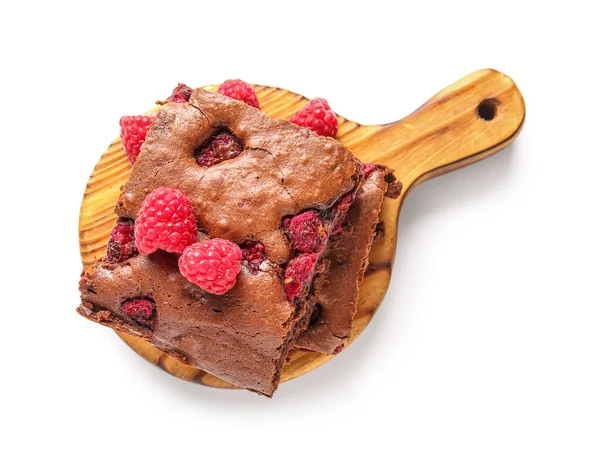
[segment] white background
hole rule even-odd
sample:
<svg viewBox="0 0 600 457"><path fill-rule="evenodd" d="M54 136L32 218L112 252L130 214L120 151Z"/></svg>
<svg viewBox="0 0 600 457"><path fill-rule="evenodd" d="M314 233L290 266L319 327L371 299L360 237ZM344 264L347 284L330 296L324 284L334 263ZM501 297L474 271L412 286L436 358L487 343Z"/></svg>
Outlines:
<svg viewBox="0 0 600 457"><path fill-rule="evenodd" d="M0 235L2 254L0 333L2 348L0 404L2 455L307 455L500 456L600 456L600 329L598 189L600 166L599 25L590 2L505 2L398 2L394 9L381 2L243 2L243 6L230 2L137 2L2 2L0 9L1 94ZM325 96L338 113L363 123L387 123L406 115L439 90L470 72L487 66L503 71L516 81L528 105L526 126L512 147L484 161L421 185L406 199L400 219L397 257L389 293L371 325L354 345L320 369L281 386L272 401L244 391L221 391L181 382L140 359L109 330L77 316L79 264L77 223L79 206L86 181L102 151L117 134L120 115L143 112L180 82L198 86L234 78L288 88L309 96Z"/></svg>

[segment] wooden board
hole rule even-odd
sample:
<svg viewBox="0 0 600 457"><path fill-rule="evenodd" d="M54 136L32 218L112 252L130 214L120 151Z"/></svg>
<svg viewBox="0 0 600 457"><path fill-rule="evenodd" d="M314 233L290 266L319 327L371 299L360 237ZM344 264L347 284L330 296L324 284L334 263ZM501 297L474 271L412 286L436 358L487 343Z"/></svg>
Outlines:
<svg viewBox="0 0 600 457"><path fill-rule="evenodd" d="M369 259L370 265L361 288L357 315L353 327L350 343L354 341L367 325L383 299L389 284L396 246L397 222L402 201L414 186L423 181L483 159L503 148L513 141L523 125L525 114L525 101L514 83L507 75L488 69L472 73L440 92L413 113L399 121L383 125L362 125L341 117L337 139L350 148L361 161L385 164L393 169L403 188L399 199L385 201L381 216L386 226L385 235L374 243ZM83 265L89 266L104 255L110 232L117 220L113 209L122 185L129 179L130 165L118 137L102 155L88 182L81 207L79 226L80 251ZM232 388L230 384L202 371L179 362L141 339L117 332L122 339L141 356L179 378L215 387ZM262 111L274 118L288 119L307 101L303 96L280 88L261 86L255 86ZM281 381L287 381L310 371L335 356L293 349L282 372ZM207 90L216 91L217 86L206 86Z"/></svg>

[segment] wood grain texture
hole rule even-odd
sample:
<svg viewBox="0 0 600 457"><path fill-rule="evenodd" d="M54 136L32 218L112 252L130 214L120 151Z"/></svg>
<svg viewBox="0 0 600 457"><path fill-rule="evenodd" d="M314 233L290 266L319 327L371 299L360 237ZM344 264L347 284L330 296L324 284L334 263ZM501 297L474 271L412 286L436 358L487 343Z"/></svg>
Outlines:
<svg viewBox="0 0 600 457"><path fill-rule="evenodd" d="M384 164L392 168L404 187L398 200L385 200L381 215L386 227L384 236L374 243L369 259L370 265L361 288L357 315L353 326L350 344L356 339L368 324L384 297L389 284L396 246L397 221L403 199L414 186L423 181L480 160L507 146L519 133L525 118L525 105L521 93L509 77L494 70L487 69L472 73L440 92L413 113L399 121L383 125L364 125L339 117L338 140L350 148L361 161ZM118 137L102 155L87 184L81 207L79 225L80 248L83 265L88 266L104 256L110 232L117 218L113 211L121 186L129 179L130 165ZM232 388L230 384L202 371L179 362L141 339L117 332L122 339L141 356L179 378L215 387ZM301 95L279 88L255 85L261 109L271 117L289 119L307 100ZM335 356L293 349L282 373L281 381L287 381L308 372ZM216 91L217 86L205 86L208 91Z"/></svg>

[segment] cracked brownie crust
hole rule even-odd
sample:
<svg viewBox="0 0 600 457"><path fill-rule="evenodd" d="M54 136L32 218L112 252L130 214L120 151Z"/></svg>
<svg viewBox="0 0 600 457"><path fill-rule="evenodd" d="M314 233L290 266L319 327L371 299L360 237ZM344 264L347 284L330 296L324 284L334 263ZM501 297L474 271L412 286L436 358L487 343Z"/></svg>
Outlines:
<svg viewBox="0 0 600 457"><path fill-rule="evenodd" d="M339 197L355 188L358 180L357 163L350 151L334 139L323 137L283 120L271 119L262 112L244 103L196 88L189 103L167 104L159 111L116 207L117 214L122 217L135 219L146 195L159 186L176 187L184 192L192 201L199 226L208 236L233 240L254 239L263 243L268 258L280 264L291 258L291 245L280 229L282 218L308 208L323 209L330 207ZM243 148L242 152L232 160L226 160L209 167L198 166L194 152L224 128L238 138Z"/></svg>

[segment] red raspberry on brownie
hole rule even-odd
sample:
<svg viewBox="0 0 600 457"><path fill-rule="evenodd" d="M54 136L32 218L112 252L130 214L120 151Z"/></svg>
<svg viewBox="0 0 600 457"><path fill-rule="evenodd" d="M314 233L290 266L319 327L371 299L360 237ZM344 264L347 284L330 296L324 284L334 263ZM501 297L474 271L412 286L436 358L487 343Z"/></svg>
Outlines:
<svg viewBox="0 0 600 457"><path fill-rule="evenodd" d="M231 80L227 80L220 85L218 89L218 93L240 101L242 101L255 108L259 108L258 98L254 89L250 84L238 79L233 79Z"/></svg>
<svg viewBox="0 0 600 457"><path fill-rule="evenodd" d="M311 100L303 107L294 114L290 120L290 122L300 126L308 128L320 135L324 136L335 137L337 133L338 125L337 115L332 111L327 101L323 98L316 98Z"/></svg>
<svg viewBox="0 0 600 457"><path fill-rule="evenodd" d="M183 253L184 248L195 241L197 233L196 221L191 202L187 196L180 190L163 187L159 187L147 195L140 209L139 214L135 222L135 241L140 254L149 255L159 249L169 252Z"/></svg>
<svg viewBox="0 0 600 457"><path fill-rule="evenodd" d="M204 290L212 294L221 295L235 286L237 274L241 271L242 252L239 246L227 240L216 238L192 244L185 248L178 262L180 271L183 276Z"/></svg>
<svg viewBox="0 0 600 457"><path fill-rule="evenodd" d="M140 152L141 147L146 137L147 132L151 125L156 115L157 114L151 114L149 115L123 116L119 122L121 129L120 134L123 146L131 164L134 164Z"/></svg>

